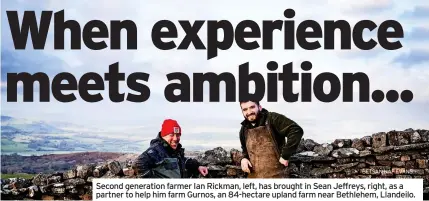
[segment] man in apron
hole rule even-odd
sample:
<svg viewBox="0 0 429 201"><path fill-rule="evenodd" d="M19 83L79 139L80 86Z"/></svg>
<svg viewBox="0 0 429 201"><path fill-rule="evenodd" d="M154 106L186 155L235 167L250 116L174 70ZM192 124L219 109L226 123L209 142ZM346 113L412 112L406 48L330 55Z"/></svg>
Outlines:
<svg viewBox="0 0 429 201"><path fill-rule="evenodd" d="M288 161L290 157L296 150L303 136L303 130L297 123L283 115L275 112L270 112L262 107L258 102L246 101L248 102L240 102L241 109L245 120L241 123L241 127L239 136L243 154L243 158L241 161L241 167L243 171L248 173L248 178L284 178L288 177L287 172ZM285 138L287 138L287 144L285 139Z"/></svg>

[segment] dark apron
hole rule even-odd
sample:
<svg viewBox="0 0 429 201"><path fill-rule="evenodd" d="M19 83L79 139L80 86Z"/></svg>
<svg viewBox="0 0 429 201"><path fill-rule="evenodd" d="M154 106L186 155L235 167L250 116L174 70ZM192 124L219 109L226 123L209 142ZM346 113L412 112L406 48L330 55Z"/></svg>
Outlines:
<svg viewBox="0 0 429 201"><path fill-rule="evenodd" d="M265 125L261 126L251 129L246 129L245 137L246 139L246 146L250 161L252 167L249 167L251 172L248 174L248 178L287 178L287 168L279 162L280 156L281 156L275 139L272 134L271 130L268 123Z"/></svg>

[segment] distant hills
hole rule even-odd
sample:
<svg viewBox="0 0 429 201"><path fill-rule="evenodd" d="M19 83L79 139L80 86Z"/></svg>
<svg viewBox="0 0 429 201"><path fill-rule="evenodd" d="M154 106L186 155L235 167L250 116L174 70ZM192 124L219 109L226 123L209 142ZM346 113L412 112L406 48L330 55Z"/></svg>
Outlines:
<svg viewBox="0 0 429 201"><path fill-rule="evenodd" d="M142 141L119 139L112 137L107 137L104 133L100 132L96 129L93 130L89 128L85 130L83 126L75 125L64 122L51 122L37 121L12 117L10 116L1 116L1 150L2 154L14 153L30 155L32 154L39 155L42 153L60 153L84 151L122 152L131 152L142 149Z"/></svg>
<svg viewBox="0 0 429 201"><path fill-rule="evenodd" d="M151 137L143 137L142 132L146 132L144 128L136 130L132 128L113 129L95 128L58 121L48 121L32 120L3 115L1 118L1 150L2 154L11 154L16 153L20 155L31 155L58 154L80 152L104 152L127 153L140 153L148 147L152 138L155 137L156 133L149 135ZM207 132L187 136L187 139L182 141L186 151L199 151L208 149L211 146L219 146L213 143L214 140L219 140L220 135L215 133ZM234 135L229 138L234 138Z"/></svg>
<svg viewBox="0 0 429 201"><path fill-rule="evenodd" d="M4 134L31 133L47 134L54 133L63 133L67 131L65 131L42 121L32 121L20 119L18 119L8 116L1 116L1 127L2 135Z"/></svg>

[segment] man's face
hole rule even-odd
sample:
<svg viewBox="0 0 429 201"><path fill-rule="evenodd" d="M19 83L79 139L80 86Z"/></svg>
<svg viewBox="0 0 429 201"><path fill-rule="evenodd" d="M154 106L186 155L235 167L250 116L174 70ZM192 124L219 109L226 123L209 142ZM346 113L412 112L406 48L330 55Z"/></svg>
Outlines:
<svg viewBox="0 0 429 201"><path fill-rule="evenodd" d="M181 134L170 134L163 137L163 139L169 144L171 148L176 149L180 141Z"/></svg>
<svg viewBox="0 0 429 201"><path fill-rule="evenodd" d="M242 103L241 106L242 111L244 118L251 122L255 121L258 115L260 110L261 110L261 106L256 104L257 103L253 102L249 101L249 102Z"/></svg>

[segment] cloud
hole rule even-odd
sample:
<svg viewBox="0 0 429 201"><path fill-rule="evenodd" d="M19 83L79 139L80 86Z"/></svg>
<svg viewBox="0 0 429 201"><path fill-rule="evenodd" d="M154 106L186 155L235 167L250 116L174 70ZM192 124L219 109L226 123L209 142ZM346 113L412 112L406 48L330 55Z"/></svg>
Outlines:
<svg viewBox="0 0 429 201"><path fill-rule="evenodd" d="M65 62L57 57L45 54L43 52L33 51L19 51L3 48L1 52L1 77L2 81L7 81L7 73L16 73L27 72L33 74L38 72L42 72L46 74L52 79L56 74L63 72L69 68Z"/></svg>
<svg viewBox="0 0 429 201"><path fill-rule="evenodd" d="M43 59L49 56L65 63L63 70L71 71L77 79L87 72L95 72L101 75L108 71L108 65L118 62L126 77L134 72L144 72L150 74L148 85L151 90L150 99L143 103L112 103L109 99L109 85L105 82L106 89L101 93L105 99L98 103L87 103L79 99L71 103L61 103L54 100L50 103L7 103L2 92L2 112L15 116L31 117L46 120L63 119L74 123L115 129L119 127L134 128L132 134L146 139L155 136L164 118L176 118L190 134L188 140L205 140L215 144L237 140L238 130L243 117L237 103L213 103L208 101L209 87L204 85L204 103L170 103L165 99L164 89L170 82L166 78L166 74L173 72L185 72L191 79L191 87L193 73L215 72L216 73L229 72L235 75L236 83L240 81L238 66L249 61L250 72L260 72L266 81L268 72L266 65L269 60L277 61L280 66L293 61L294 72L303 72L299 66L301 62L307 60L312 62L312 81L322 72L332 72L342 80L342 72L364 72L370 78L370 90L379 89L385 91L393 89L400 91L408 89L415 93L412 103L357 103L342 103L341 96L333 103L322 103L314 94L312 103L288 103L283 100L282 82L278 82L278 103L268 103L265 98L262 105L270 110L284 114L303 126L306 138L313 138L319 141L330 141L334 138L345 138L370 134L374 132L413 127L428 128L429 113L423 112L428 108L429 93L427 89L429 72L427 62L423 62L428 44L428 40L421 40L424 32L429 27L424 20L408 20L401 14L425 5L425 1L360 1L355 3L348 1L298 1L292 2L276 1L269 3L228 2L228 9L220 2L190 3L185 6L177 1L171 1L152 3L137 1L91 1L83 3L76 1L51 1L45 0L36 4L12 3L2 7L2 41L10 49L11 39L8 35L8 27L4 13L4 9L51 9L55 11L65 10L66 19L74 19L83 25L90 20L99 19L109 25L110 20L132 19L138 26L138 50L105 50L95 51L84 48L80 50L53 50L52 29L47 42L47 47L41 56L29 55L38 51L26 51L19 62L23 62L34 57ZM372 20L378 24L386 20L393 19L400 20L406 34L403 40L404 47L395 51L388 51L378 47L370 51L359 50L352 44L352 50L340 50L340 36L336 34L335 50L321 50L308 51L301 48L295 43L296 50L283 50L284 33L280 31L274 32L274 50L259 50L248 51L242 50L235 44L228 51L219 51L219 56L211 60L206 60L206 50L194 50L192 44L189 50L175 50L163 51L156 48L151 41L151 33L154 23L162 19L168 19L174 22L178 30L177 45L186 35L177 20L210 20L229 19L234 27L243 19L255 20L262 28L262 20L284 20L283 11L287 8L293 8L295 12L295 29L302 20L313 19L323 26L324 20L346 20L353 26L360 20ZM51 65L30 65L40 71L57 73L51 69ZM204 43L207 38L206 23L198 34ZM123 81L120 86L121 92L128 93L133 92ZM294 92L301 93L302 84L298 81L293 87ZM375 29L372 33L366 32L365 39L371 37L376 39L377 34ZM220 100L225 100L225 87L221 86ZM308 41L319 40L323 47L324 38L313 38ZM70 41L70 35L65 33L65 41ZM124 136L131 135L131 131L124 130ZM254 38L258 43L262 45L262 39ZM125 47L125 33L121 44ZM329 92L329 84L325 84L326 91ZM21 70L33 70L27 66ZM281 67L274 72L281 72ZM403 68L405 62L408 68ZM78 98L79 93L74 91ZM106 39L108 45L110 40Z"/></svg>
<svg viewBox="0 0 429 201"><path fill-rule="evenodd" d="M350 1L341 0L339 1L332 1L338 3L339 3L343 6L344 10L343 13L354 14L360 15L363 14L371 14L383 12L393 8L394 4L394 1L390 0L384 0L376 1L366 0L350 2Z"/></svg>
<svg viewBox="0 0 429 201"><path fill-rule="evenodd" d="M426 62L429 62L429 50L416 49L412 49L412 50L406 53L404 53L400 55L393 60L393 62L396 62L402 64L404 67L409 68L417 64L421 64L424 63L429 64Z"/></svg>
<svg viewBox="0 0 429 201"><path fill-rule="evenodd" d="M400 16L403 18L420 18L427 19L429 16L429 6L424 7L422 6L417 6L410 10L404 11L402 15Z"/></svg>
<svg viewBox="0 0 429 201"><path fill-rule="evenodd" d="M426 42L429 40L428 35L429 37L429 28L423 27L415 27L417 28L413 28L412 31L407 32L409 33L405 33L405 38L409 41L419 43L423 41L427 41Z"/></svg>

